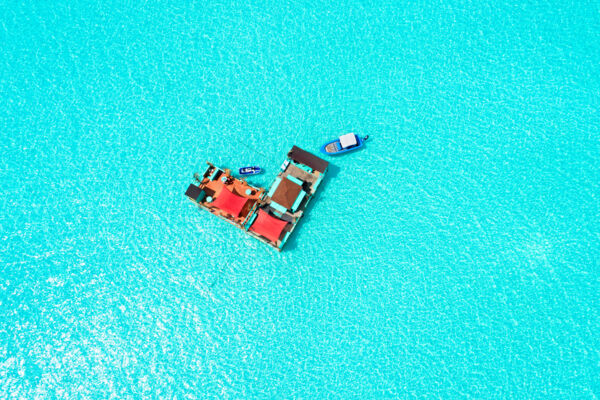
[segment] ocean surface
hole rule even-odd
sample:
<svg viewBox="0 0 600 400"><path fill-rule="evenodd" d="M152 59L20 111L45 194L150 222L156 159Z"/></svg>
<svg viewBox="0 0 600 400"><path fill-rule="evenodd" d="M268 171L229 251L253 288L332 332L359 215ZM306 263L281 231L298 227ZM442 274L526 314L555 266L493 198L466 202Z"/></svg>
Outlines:
<svg viewBox="0 0 600 400"><path fill-rule="evenodd" d="M600 5L598 1L512 1L312 2L90 1L7 1L0 8L0 399L598 399L600 395ZM183 194L195 171L203 171L205 160L229 168L260 164L267 172L249 181L266 187L293 144L315 153L326 140L351 131L372 137L363 150L331 160L329 177L281 254L191 204Z"/></svg>

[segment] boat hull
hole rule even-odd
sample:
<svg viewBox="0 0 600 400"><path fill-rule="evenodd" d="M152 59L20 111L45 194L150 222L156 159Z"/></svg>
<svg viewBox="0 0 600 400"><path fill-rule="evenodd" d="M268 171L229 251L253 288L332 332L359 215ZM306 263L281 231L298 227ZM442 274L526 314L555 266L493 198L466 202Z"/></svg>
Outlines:
<svg viewBox="0 0 600 400"><path fill-rule="evenodd" d="M342 149L340 143L339 138L326 143L321 146L320 151L323 154L334 156L344 154L358 149L362 147L364 143L363 139L356 135L355 135L357 143L358 144L354 146L346 149Z"/></svg>
<svg viewBox="0 0 600 400"><path fill-rule="evenodd" d="M253 175L260 174L262 171L263 170L259 167L254 166L252 167L244 167L239 169L239 174L242 175Z"/></svg>

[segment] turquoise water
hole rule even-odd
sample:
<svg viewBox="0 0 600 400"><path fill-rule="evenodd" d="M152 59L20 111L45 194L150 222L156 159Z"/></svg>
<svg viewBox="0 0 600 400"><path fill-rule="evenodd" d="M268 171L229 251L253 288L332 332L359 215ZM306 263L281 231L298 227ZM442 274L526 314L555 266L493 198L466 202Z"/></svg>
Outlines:
<svg viewBox="0 0 600 400"><path fill-rule="evenodd" d="M598 2L497 2L492 5L469 1L392 3L342 2L329 6L314 2L265 2L254 4L183 2L4 2L0 7L0 239L0 398L175 398L179 399L298 398L430 398L597 399L600 395L599 209L600 189L600 12ZM315 152L325 140L348 131L372 135L366 149L332 160L331 173L281 255L194 206L183 195L194 171L202 170L205 160L229 168L258 164L267 170L251 182L268 186L292 144Z"/></svg>

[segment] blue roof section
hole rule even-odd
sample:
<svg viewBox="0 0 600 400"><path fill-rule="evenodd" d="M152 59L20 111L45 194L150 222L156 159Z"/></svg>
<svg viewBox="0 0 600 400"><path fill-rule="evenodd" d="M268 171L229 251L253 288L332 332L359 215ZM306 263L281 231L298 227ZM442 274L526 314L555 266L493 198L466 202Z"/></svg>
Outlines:
<svg viewBox="0 0 600 400"><path fill-rule="evenodd" d="M301 191L299 195L295 201L291 208L292 212L296 212L302 201L306 195L306 193L305 191Z"/></svg>
<svg viewBox="0 0 600 400"><path fill-rule="evenodd" d="M273 201L271 201L269 205L276 210L284 214L287 212L287 209L283 206Z"/></svg>
<svg viewBox="0 0 600 400"><path fill-rule="evenodd" d="M277 177L274 182L269 191L267 195L268 197L272 197L272 196L276 190L279 185L281 181L281 178Z"/></svg>
<svg viewBox="0 0 600 400"><path fill-rule="evenodd" d="M287 179L301 186L305 183L301 180L291 175L286 175Z"/></svg>

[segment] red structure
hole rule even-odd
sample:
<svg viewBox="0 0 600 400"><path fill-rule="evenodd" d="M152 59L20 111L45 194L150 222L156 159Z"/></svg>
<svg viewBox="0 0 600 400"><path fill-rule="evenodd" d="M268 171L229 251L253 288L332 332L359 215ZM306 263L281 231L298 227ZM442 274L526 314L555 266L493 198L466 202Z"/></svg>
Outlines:
<svg viewBox="0 0 600 400"><path fill-rule="evenodd" d="M212 204L215 207L235 217L239 216L242 210L248 199L237 195L231 192L224 186L219 195Z"/></svg>
<svg viewBox="0 0 600 400"><path fill-rule="evenodd" d="M283 230L288 223L287 222L271 216L266 212L261 209L258 210L258 215L254 223L250 226L249 230L258 234L272 241L273 242L277 242Z"/></svg>

